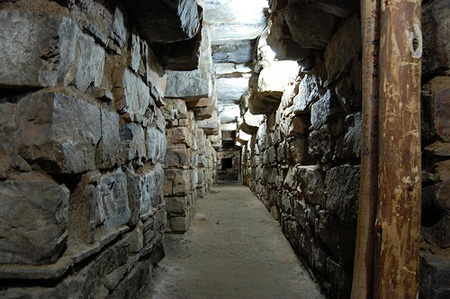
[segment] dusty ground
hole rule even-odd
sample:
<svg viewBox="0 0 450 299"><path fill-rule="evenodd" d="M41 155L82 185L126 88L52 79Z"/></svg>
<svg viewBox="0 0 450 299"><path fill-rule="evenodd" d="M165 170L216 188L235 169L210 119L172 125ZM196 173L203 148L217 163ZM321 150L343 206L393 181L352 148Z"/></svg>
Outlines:
<svg viewBox="0 0 450 299"><path fill-rule="evenodd" d="M167 255L156 270L155 279L148 294L148 299L170 299L187 298L191 299L252 298L303 298L307 299L324 298L318 287L312 280L295 255L288 242L282 234L279 225L256 198L251 193L247 187L235 185L217 185L207 196L197 202L197 214L189 231L182 235L166 235Z"/></svg>

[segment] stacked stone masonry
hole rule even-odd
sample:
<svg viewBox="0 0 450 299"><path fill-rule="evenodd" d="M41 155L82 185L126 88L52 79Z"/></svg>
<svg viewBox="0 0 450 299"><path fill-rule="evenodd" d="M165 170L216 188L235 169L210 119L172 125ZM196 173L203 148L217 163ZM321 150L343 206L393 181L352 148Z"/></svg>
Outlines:
<svg viewBox="0 0 450 299"><path fill-rule="evenodd" d="M242 150L243 180L280 223L283 231L305 264L309 266L330 298L350 298L355 242L360 170L361 130L361 60L360 21L357 13L358 3L345 2L347 6L330 4L320 1L309 4L324 15L321 30L313 32L320 27L311 20L299 16L295 7L305 1L271 1L272 15L272 32L267 41L282 56L287 54L293 43L310 51L297 51L295 57L303 68L298 77L286 85L277 106L270 111L265 111L266 116L258 129L252 132L245 123L241 128L251 135L250 141L245 142ZM450 87L449 74L450 36L448 15L450 7L446 1L433 1L423 6L424 55L423 64L422 130L423 154L423 202L420 298L446 298L450 296L450 273L449 244L450 229L448 201L449 174L449 115ZM246 115L259 105L266 108L256 101L261 95L258 88L254 88ZM338 24L330 20L344 17ZM254 70L261 62L254 63ZM292 35L291 40L285 34Z"/></svg>
<svg viewBox="0 0 450 299"><path fill-rule="evenodd" d="M166 99L166 105L164 108L164 115L167 122L167 137L168 145L165 160L165 173L164 194L166 202L166 206L168 222L168 227L172 232L179 233L183 233L189 228L191 220L195 213L195 203L198 198L204 197L214 183L215 179L216 159L216 151L202 129L198 128L193 111L187 109L186 102L182 99Z"/></svg>
<svg viewBox="0 0 450 299"><path fill-rule="evenodd" d="M0 298L137 298L151 278L153 266L165 256L164 233L166 229L165 170L166 157L167 139L163 110L167 76L148 43L134 26L128 11L119 1L82 0L78 1L20 0L0 3L0 151L0 272ZM213 155L211 147L189 113L185 115L185 124L168 129L171 152L184 129L192 131L189 147L196 148L190 157L187 182L198 176L190 196L202 196L213 183Z"/></svg>

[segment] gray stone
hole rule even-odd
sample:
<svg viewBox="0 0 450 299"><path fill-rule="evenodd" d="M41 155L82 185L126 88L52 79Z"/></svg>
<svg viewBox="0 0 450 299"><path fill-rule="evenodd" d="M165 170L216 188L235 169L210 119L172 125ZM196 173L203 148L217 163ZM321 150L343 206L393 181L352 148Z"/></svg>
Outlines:
<svg viewBox="0 0 450 299"><path fill-rule="evenodd" d="M165 198L166 204L166 211L172 216L176 215L181 216L186 216L186 214L189 210L189 204L190 200L189 196L184 196L180 197L167 197Z"/></svg>
<svg viewBox="0 0 450 299"><path fill-rule="evenodd" d="M325 208L326 196L323 191L325 188L324 181L323 177L324 177L323 171L320 170L319 166L299 166L296 170L301 191L308 203L313 204L318 204Z"/></svg>
<svg viewBox="0 0 450 299"><path fill-rule="evenodd" d="M238 41L230 41L221 43L217 43L212 45L212 58L215 63L233 62L238 64L242 63L246 63L252 61L253 59L255 48L255 40L240 40Z"/></svg>
<svg viewBox="0 0 450 299"><path fill-rule="evenodd" d="M167 148L165 159L165 163L166 167L180 167L187 166L191 160L191 151L186 148L186 145L182 144L177 144L175 145L169 145Z"/></svg>
<svg viewBox="0 0 450 299"><path fill-rule="evenodd" d="M444 0L439 0L424 5L422 12L422 18L423 54L423 58L422 62L424 74L435 73L442 75L446 72L448 76L448 73L450 66L450 22L449 18L450 12L450 4Z"/></svg>
<svg viewBox="0 0 450 299"><path fill-rule="evenodd" d="M126 40L127 31L125 23L126 17L122 11L121 12L120 8L116 7L114 13L113 22L111 23L110 32L109 38L119 47L121 48L125 44Z"/></svg>
<svg viewBox="0 0 450 299"><path fill-rule="evenodd" d="M200 69L198 69L191 71L167 71L167 84L165 96L169 98L176 98L197 99L210 97L212 90L212 84L211 75L205 71Z"/></svg>
<svg viewBox="0 0 450 299"><path fill-rule="evenodd" d="M362 124L361 115L359 112L353 115L347 116L346 123L348 123L348 127L345 134L344 139L344 151L347 155L348 158L353 159L359 159L361 154L361 132L362 128L361 127Z"/></svg>
<svg viewBox="0 0 450 299"><path fill-rule="evenodd" d="M172 230L172 231L180 233L184 232L188 230L190 226L190 220L189 216L186 216L182 217L174 217L170 219L170 226Z"/></svg>
<svg viewBox="0 0 450 299"><path fill-rule="evenodd" d="M39 87L54 86L66 83L66 76L75 59L75 52L79 31L77 25L71 20L61 16L60 12L44 14L34 11L3 9L0 13L0 38L2 42L0 46L1 55L0 60L0 85L8 87L30 86Z"/></svg>
<svg viewBox="0 0 450 299"><path fill-rule="evenodd" d="M135 219L139 216L148 213L159 204L162 198L162 194L164 181L164 172L160 166L157 166L153 168L145 168L136 173L127 173L128 191L128 196L133 219Z"/></svg>
<svg viewBox="0 0 450 299"><path fill-rule="evenodd" d="M192 170L174 169L166 169L165 174L164 192L164 196L181 196L187 194L193 190L192 179Z"/></svg>
<svg viewBox="0 0 450 299"><path fill-rule="evenodd" d="M300 82L298 94L294 97L294 107L293 109L294 113L299 114L309 112L310 104L320 96L319 94L320 80L317 76L308 74L306 74L304 78Z"/></svg>
<svg viewBox="0 0 450 299"><path fill-rule="evenodd" d="M51 173L78 173L89 170L95 169L95 161L96 147L101 137L101 113L98 107L83 101L60 93L50 92L38 92L30 95L20 101L17 108L17 116L22 127L20 142L20 153L27 161L36 161L47 171Z"/></svg>
<svg viewBox="0 0 450 299"><path fill-rule="evenodd" d="M97 167L102 168L110 168L114 166L120 140L119 131L119 116L116 112L112 112L101 108L101 139L98 145L97 150Z"/></svg>
<svg viewBox="0 0 450 299"><path fill-rule="evenodd" d="M342 76L346 71L350 72L353 59L361 50L361 27L359 19L355 14L345 22L333 36L327 47L325 54L325 63L328 76L328 80L333 81Z"/></svg>
<svg viewBox="0 0 450 299"><path fill-rule="evenodd" d="M77 61L75 79L75 84L77 88L83 92L87 90L89 86L99 86L103 77L104 66L105 58L105 50L101 47L95 44L95 42L93 38L87 35L81 34L78 42L79 44L77 56Z"/></svg>
<svg viewBox="0 0 450 299"><path fill-rule="evenodd" d="M433 299L444 299L450 297L450 261L448 257L433 254L425 251L421 251L420 278L420 298Z"/></svg>
<svg viewBox="0 0 450 299"><path fill-rule="evenodd" d="M311 124L313 128L313 129L317 130L322 126L329 121L331 115L332 95L330 91L328 90L316 103L312 105L311 112Z"/></svg>
<svg viewBox="0 0 450 299"><path fill-rule="evenodd" d="M124 3L130 15L139 31L148 42L163 42L163 43L190 39L196 35L200 27L201 21L200 11L196 0L163 0L165 1L155 0L144 1L138 0L129 0Z"/></svg>
<svg viewBox="0 0 450 299"><path fill-rule="evenodd" d="M343 165L333 168L327 172L325 180L327 199L326 205L327 209L339 217L342 221L350 223L356 223L358 207L358 201L360 177L360 166Z"/></svg>
<svg viewBox="0 0 450 299"><path fill-rule="evenodd" d="M162 132L155 128L151 127L147 129L146 139L147 153L147 157L155 164L159 163L163 163L165 158L167 145L166 136Z"/></svg>
<svg viewBox="0 0 450 299"><path fill-rule="evenodd" d="M287 7L287 11L285 19L291 34L294 41L298 43L301 47L306 48L318 49L320 50L325 48L331 38L334 31L335 21L335 17L331 14L325 12L311 3L305 0L300 0L298 1L290 1Z"/></svg>
<svg viewBox="0 0 450 299"><path fill-rule="evenodd" d="M120 129L120 141L119 156L122 163L132 160L136 158L140 159L141 158L147 157L146 148L145 136L144 129L139 125L135 123L129 123Z"/></svg>
<svg viewBox="0 0 450 299"><path fill-rule="evenodd" d="M122 81L123 88L116 88L115 91L116 103L116 107L119 113L128 115L132 119L136 119L136 116L144 116L149 106L155 106L154 102L150 95L150 90L148 86L143 82L141 78L131 72L127 68L123 74Z"/></svg>
<svg viewBox="0 0 450 299"><path fill-rule="evenodd" d="M0 264L31 264L38 265L56 262L63 250L67 237L67 231L69 220L69 191L65 186L59 185L47 177L36 174L34 175L24 175L20 177L20 181L8 181L0 182L0 201L2 208L0 212Z"/></svg>

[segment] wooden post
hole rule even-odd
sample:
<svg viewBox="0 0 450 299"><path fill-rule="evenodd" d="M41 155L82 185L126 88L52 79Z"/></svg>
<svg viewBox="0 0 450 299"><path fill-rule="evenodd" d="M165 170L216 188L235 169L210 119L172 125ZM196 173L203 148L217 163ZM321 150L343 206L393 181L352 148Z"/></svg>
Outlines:
<svg viewBox="0 0 450 299"><path fill-rule="evenodd" d="M351 299L369 299L373 298L373 276L374 230L376 210L378 194L378 117L379 83L378 76L379 70L379 0L361 0L362 46L362 80L363 84L362 89L363 96L362 101L362 130L361 173L358 214L357 231L353 280Z"/></svg>
<svg viewBox="0 0 450 299"><path fill-rule="evenodd" d="M389 299L396 298L418 298L419 274L421 189L421 131L420 106L422 41L421 30L421 0L385 0L381 2L380 27L380 99L379 122L379 195L376 220L376 240L375 264L377 265L374 288L375 298Z"/></svg>

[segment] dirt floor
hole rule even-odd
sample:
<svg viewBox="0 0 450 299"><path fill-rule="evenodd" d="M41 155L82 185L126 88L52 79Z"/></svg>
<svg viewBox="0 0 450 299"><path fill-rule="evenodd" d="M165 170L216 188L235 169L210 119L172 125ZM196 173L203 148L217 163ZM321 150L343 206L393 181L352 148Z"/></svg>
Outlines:
<svg viewBox="0 0 450 299"><path fill-rule="evenodd" d="M170 299L187 298L191 299L252 298L303 298L307 299L324 298L319 288L299 261L282 233L279 225L261 203L255 198L247 187L236 185L227 185L221 184L214 187L208 195L197 202L197 213L189 230L183 235L166 234L167 255L155 271L155 277L148 294L148 299Z"/></svg>

